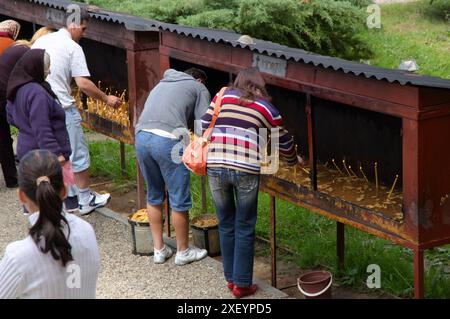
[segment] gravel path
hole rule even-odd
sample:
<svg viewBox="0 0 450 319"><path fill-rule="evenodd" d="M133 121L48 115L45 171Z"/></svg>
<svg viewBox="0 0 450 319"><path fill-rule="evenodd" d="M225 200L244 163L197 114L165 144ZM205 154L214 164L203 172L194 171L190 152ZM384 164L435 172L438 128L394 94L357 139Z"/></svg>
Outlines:
<svg viewBox="0 0 450 319"><path fill-rule="evenodd" d="M145 298L160 299L164 298L177 299L204 299L211 298L215 299L232 298L232 296L226 287L220 262L208 257L199 262L181 267L174 265L174 256L164 264L160 265L153 264L152 257L136 256L131 253L131 242L129 226L120 221L120 216L112 211L105 209L85 217L88 222L92 224L96 232L101 256L101 269L97 289L97 298ZM0 256L2 256L7 243L23 238L27 232L27 218L23 215L21 206L18 202L15 190L7 190L4 186L3 179L0 172ZM286 298L287 295L273 288L264 282L256 281L260 288L254 298L268 299L273 298Z"/></svg>
<svg viewBox="0 0 450 319"><path fill-rule="evenodd" d="M4 185L2 174L0 170L0 255L3 255L5 249L8 243L21 239L27 235L27 218L23 215L21 206L17 198L16 191L7 189Z"/></svg>

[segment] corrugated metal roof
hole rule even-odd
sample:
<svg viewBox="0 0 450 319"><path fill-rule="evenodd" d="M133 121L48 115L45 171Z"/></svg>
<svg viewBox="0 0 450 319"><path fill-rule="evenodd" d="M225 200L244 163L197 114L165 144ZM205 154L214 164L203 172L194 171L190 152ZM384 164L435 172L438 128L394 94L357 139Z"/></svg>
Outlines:
<svg viewBox="0 0 450 319"><path fill-rule="evenodd" d="M272 42L254 39L254 44L243 44L237 41L241 35L229 31L190 27L165 23L156 20L146 19L115 12L107 11L101 9L97 12L91 12L91 17L105 21L123 24L127 29L137 31L149 31L158 29L172 32L189 37L197 38L211 42L230 44L234 47L239 47L278 58L311 64L315 66L364 77L387 81L391 83L397 82L403 85L412 84L410 85L433 87L450 89L450 80L446 80L441 78L421 75L400 70L388 69L317 54L303 50L292 48ZM35 3L59 9L65 9L73 1L61 0L27 0Z"/></svg>

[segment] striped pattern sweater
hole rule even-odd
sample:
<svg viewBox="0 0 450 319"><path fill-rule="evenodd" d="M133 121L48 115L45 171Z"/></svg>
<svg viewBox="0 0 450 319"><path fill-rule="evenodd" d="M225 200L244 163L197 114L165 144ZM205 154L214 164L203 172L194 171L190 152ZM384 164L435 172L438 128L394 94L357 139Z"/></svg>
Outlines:
<svg viewBox="0 0 450 319"><path fill-rule="evenodd" d="M260 174L260 168L261 154L266 150L262 146L266 145L266 140L265 135L260 129L267 129L268 134L274 129L279 129L279 153L289 164L293 165L297 163L297 159L292 136L283 128L282 119L278 110L270 103L267 100L260 98L250 104L242 105L239 101L240 96L239 91L228 89L223 95L220 112L214 128L210 144L208 149L207 164L208 168L229 168L255 174ZM211 121L214 110L214 106L218 95L216 95L210 105L207 111L202 118L202 126L203 130L207 129Z"/></svg>

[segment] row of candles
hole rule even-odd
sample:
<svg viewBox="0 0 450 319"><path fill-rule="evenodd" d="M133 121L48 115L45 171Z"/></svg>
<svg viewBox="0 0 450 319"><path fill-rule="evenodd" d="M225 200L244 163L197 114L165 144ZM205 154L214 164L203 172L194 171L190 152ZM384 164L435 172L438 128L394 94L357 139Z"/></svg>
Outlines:
<svg viewBox="0 0 450 319"><path fill-rule="evenodd" d="M119 95L119 91L115 91L114 95L120 98L122 102L121 106L117 108L110 107L105 103L101 101L88 97L87 98L87 112L90 113L95 114L101 117L126 127L130 127L130 122L128 110L128 101L125 100L126 90L125 90ZM83 109L81 98L81 94L78 89L76 96L77 101L80 109ZM112 88L107 88L103 91L108 95L113 94ZM102 91L101 82L100 80L98 83L98 88Z"/></svg>
<svg viewBox="0 0 450 319"><path fill-rule="evenodd" d="M345 158L342 161L342 165L345 171L345 173L337 164L334 158L332 160L332 164L341 175L345 176L346 174L350 177L360 178L353 170L351 165L347 165ZM378 168L378 164L376 161L374 164L375 187L377 194L379 190ZM387 200L391 197L399 178L398 174L397 174L390 189L388 193ZM370 183L363 169L362 165L359 165L359 170L362 176L367 183ZM304 172L309 175L309 171L303 167L300 167ZM294 175L297 175L297 164L294 168ZM298 154L298 147L296 144L295 148L296 150L296 154Z"/></svg>

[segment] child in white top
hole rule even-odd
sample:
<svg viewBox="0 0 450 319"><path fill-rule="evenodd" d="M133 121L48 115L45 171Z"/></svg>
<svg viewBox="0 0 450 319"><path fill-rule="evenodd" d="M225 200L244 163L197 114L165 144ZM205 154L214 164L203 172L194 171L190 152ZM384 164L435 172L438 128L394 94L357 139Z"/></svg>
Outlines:
<svg viewBox="0 0 450 319"><path fill-rule="evenodd" d="M24 156L20 163L19 170L19 198L29 212L34 212L29 218L31 226L29 234L25 239L9 244L0 263L0 298L56 298L66 299L71 298L82 299L95 297L100 261L97 243L94 231L91 225L85 221L71 214L65 214L62 210L62 202L66 195L66 188L64 184L61 166L56 156L47 150L35 150Z"/></svg>

